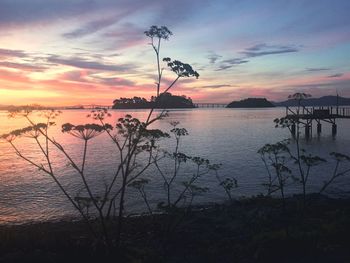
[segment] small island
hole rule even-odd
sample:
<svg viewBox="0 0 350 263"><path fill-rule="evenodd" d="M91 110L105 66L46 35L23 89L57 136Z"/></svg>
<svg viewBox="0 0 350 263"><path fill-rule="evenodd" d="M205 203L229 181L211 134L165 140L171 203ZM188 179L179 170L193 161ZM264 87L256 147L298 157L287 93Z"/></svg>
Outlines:
<svg viewBox="0 0 350 263"><path fill-rule="evenodd" d="M191 98L184 96L186 95L179 96L173 95L167 92L162 94L158 97L152 96L150 101L144 98L139 97L127 98L122 98L114 100L112 108L115 109L144 109L159 108L163 109L170 108L195 108Z"/></svg>
<svg viewBox="0 0 350 263"><path fill-rule="evenodd" d="M238 101L234 101L230 103L225 107L227 108L261 108L276 107L272 103L265 98L249 98L242 100Z"/></svg>

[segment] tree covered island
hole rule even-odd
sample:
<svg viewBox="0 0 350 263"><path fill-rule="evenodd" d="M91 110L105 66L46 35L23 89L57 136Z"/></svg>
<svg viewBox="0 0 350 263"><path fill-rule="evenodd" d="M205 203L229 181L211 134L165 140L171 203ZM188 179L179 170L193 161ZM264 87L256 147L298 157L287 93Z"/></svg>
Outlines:
<svg viewBox="0 0 350 263"><path fill-rule="evenodd" d="M260 108L275 107L272 103L265 98L249 98L242 100L238 101L234 101L230 103L225 107L229 108Z"/></svg>
<svg viewBox="0 0 350 263"><path fill-rule="evenodd" d="M161 109L170 108L195 108L191 98L187 97L184 95L180 96L174 95L168 92L166 92L157 97L156 96L152 96L150 101L144 98L139 97L127 98L123 98L117 99L113 101L113 109L140 109L163 108Z"/></svg>

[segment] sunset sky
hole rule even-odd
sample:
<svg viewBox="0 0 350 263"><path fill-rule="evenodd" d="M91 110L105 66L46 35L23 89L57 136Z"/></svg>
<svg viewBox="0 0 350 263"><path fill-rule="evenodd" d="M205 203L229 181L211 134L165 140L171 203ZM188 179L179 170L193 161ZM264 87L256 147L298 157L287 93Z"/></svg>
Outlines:
<svg viewBox="0 0 350 263"><path fill-rule="evenodd" d="M174 34L169 41L163 43L160 57L170 57L190 64L201 74L199 79L182 79L171 93L190 96L195 102L226 102L247 97L266 97L271 100L283 100L290 94L298 91L310 93L315 97L338 93L342 96L350 97L350 0L193 0L189 1L145 0L0 0L0 104L25 104L38 103L44 105L111 104L114 99L121 97L141 96L148 98L155 94L155 79L156 67L154 53L144 32L152 25L166 25ZM165 73L164 86L176 77L169 71Z"/></svg>

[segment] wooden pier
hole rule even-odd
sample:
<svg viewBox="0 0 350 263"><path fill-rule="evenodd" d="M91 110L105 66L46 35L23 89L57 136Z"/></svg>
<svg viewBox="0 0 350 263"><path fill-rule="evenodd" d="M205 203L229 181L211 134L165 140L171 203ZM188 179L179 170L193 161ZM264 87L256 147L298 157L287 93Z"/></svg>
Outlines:
<svg viewBox="0 0 350 263"><path fill-rule="evenodd" d="M292 135L295 136L296 132L296 125L300 124L304 125L305 133L305 137L309 138L312 134L312 127L314 121L317 125L317 134L320 134L322 131L322 122L329 123L332 125L332 135L335 136L337 132L337 128L336 119L350 119L350 107L329 106L311 107L302 106L298 107L290 107L286 106L286 117L284 118L291 120L292 124L290 128Z"/></svg>

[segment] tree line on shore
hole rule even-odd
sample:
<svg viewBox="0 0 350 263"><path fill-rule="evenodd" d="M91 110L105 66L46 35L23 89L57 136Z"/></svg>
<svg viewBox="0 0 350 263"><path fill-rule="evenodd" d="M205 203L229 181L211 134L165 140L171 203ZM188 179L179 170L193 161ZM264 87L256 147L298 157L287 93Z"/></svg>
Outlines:
<svg viewBox="0 0 350 263"><path fill-rule="evenodd" d="M124 98L122 97L113 101L112 109L145 109L158 108L162 109L167 108L195 108L191 98L184 95L180 96L173 95L168 92L160 94L157 98L156 96L152 96L150 101L144 98L135 96L132 98Z"/></svg>

